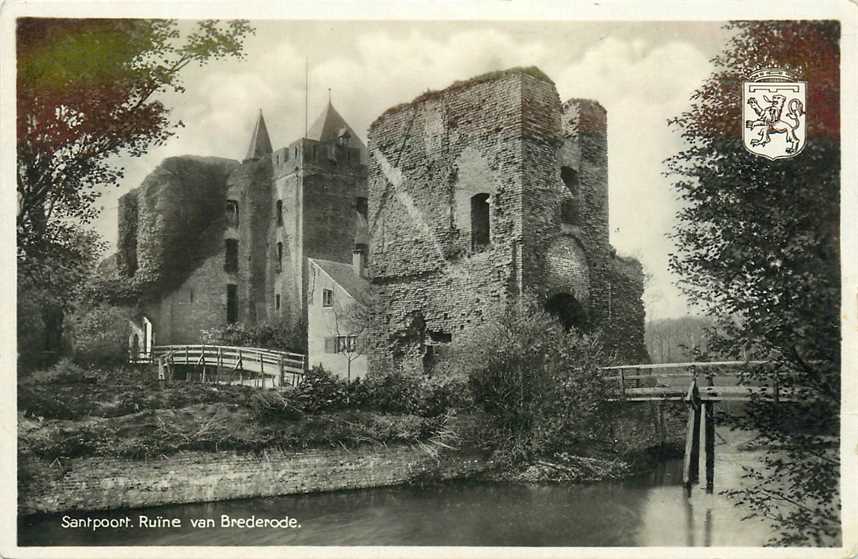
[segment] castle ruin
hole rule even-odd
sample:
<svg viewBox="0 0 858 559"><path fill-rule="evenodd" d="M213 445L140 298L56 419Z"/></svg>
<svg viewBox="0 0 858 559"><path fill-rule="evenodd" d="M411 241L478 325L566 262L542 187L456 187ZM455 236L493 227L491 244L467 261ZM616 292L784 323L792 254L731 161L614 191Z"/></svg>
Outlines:
<svg viewBox="0 0 858 559"><path fill-rule="evenodd" d="M518 68L476 77L392 108L377 118L368 131L368 149L330 103L305 137L274 151L261 112L244 161L188 157L166 159L140 186L120 199L117 269L123 275L150 287L135 333L146 347L156 344L199 343L201 331L235 322L250 324L280 320L307 334L308 311L316 296L309 282L315 268L342 270L351 265L359 288L366 281L374 307L368 338L369 371L393 365L409 370L427 371L458 334L483 322L488 305L504 304L524 294L537 298L568 327L603 331L608 349L627 361L645 361L642 267L635 260L617 257L609 243L606 111L596 101L572 99L562 104L552 81L536 68ZM308 346L340 347L327 341ZM320 314L332 307L322 303Z"/></svg>
<svg viewBox="0 0 858 559"><path fill-rule="evenodd" d="M618 258L609 243L606 110L595 101L572 99L562 104L552 81L536 68L496 72L457 83L442 91L425 93L412 102L388 109L369 129L369 220L373 294L381 307L373 326L370 368L389 364L415 370L430 368L435 355L459 333L482 322L487 306L527 294L539 299L567 325L586 331L602 329L608 348L627 360L646 360L643 337L643 270L635 260Z"/></svg>

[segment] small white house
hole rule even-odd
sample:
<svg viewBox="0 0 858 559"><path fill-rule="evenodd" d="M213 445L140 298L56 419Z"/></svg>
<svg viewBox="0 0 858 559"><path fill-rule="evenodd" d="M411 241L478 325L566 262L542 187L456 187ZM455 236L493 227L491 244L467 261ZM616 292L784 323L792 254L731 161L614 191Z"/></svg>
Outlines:
<svg viewBox="0 0 858 559"><path fill-rule="evenodd" d="M368 303L369 283L365 276L365 253L356 249L352 264L310 258L307 297L307 335L308 363L310 367L320 365L326 370L342 378L350 380L365 377L367 370L367 359L364 348L364 339L366 327L366 307Z"/></svg>

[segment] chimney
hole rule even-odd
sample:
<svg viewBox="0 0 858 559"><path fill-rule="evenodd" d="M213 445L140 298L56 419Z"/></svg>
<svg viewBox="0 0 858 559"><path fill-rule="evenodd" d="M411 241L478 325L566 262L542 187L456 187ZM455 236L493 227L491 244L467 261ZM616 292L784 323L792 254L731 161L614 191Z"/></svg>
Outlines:
<svg viewBox="0 0 858 559"><path fill-rule="evenodd" d="M366 257L364 249L357 247L353 249L353 267L355 275L359 277L364 277L365 271Z"/></svg>

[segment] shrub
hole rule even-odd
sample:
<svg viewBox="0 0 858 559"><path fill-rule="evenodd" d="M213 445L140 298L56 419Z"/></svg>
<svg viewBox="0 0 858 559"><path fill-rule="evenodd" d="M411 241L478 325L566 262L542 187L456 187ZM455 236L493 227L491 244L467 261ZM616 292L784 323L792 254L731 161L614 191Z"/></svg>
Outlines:
<svg viewBox="0 0 858 559"><path fill-rule="evenodd" d="M465 409L470 407L473 402L467 378L459 376L434 376L430 378L422 378L418 386L419 395L415 412L424 417L437 417L452 409Z"/></svg>
<svg viewBox="0 0 858 559"><path fill-rule="evenodd" d="M295 401L300 408L308 413L344 409L349 406L348 386L345 381L327 372L320 366L315 366L305 375L303 381L294 392Z"/></svg>
<svg viewBox="0 0 858 559"><path fill-rule="evenodd" d="M116 365L127 361L128 351L129 321L133 314L129 308L113 306L106 303L100 303L75 310L68 318L73 357L76 362L87 365Z"/></svg>
<svg viewBox="0 0 858 559"><path fill-rule="evenodd" d="M383 413L415 413L418 407L417 402L420 395L418 378L396 371L369 375L362 381L352 382L350 395L353 401L353 405L362 409L377 411Z"/></svg>
<svg viewBox="0 0 858 559"><path fill-rule="evenodd" d="M606 392L599 368L605 358L598 337L582 335L573 329L566 331L557 319L549 314L535 300L526 300L491 311L485 323L457 341L453 351L453 358L460 369L467 374L474 401L493 419L487 437L494 439L497 446L515 460L562 450L583 442L587 444L604 435L602 429L606 422L600 408Z"/></svg>
<svg viewBox="0 0 858 559"><path fill-rule="evenodd" d="M306 340L302 324L292 325L283 320L274 322L265 322L252 325L245 325L241 323L236 323L201 331L201 336L203 343L215 345L246 346L302 353L306 352Z"/></svg>

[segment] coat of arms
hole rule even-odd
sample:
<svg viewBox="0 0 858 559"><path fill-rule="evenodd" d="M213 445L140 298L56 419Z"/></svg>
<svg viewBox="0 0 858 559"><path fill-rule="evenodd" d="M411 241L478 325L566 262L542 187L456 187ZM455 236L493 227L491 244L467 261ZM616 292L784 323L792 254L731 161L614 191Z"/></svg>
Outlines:
<svg viewBox="0 0 858 559"><path fill-rule="evenodd" d="M750 76L750 81L743 82L743 142L746 149L752 153L771 160L794 157L802 151L806 143L806 82L796 81L786 72L776 69L763 69L755 72Z"/></svg>

